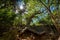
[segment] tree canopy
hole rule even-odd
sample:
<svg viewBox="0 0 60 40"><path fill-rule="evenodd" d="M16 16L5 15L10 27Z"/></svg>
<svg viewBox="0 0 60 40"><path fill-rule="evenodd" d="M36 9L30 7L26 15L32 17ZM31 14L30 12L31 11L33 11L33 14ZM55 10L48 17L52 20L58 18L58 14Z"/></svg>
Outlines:
<svg viewBox="0 0 60 40"><path fill-rule="evenodd" d="M3 30L8 30L7 32L7 33L5 34L9 33L8 31L11 31L11 30L9 29L16 27L16 29L22 26L23 27L27 26L27 27L31 26L35 26L48 25L55 25L56 27L60 26L59 23L60 25L60 18L59 20L60 14L60 1L58 0L0 0L0 26L1 34L3 34L4 34L5 31L2 33L2 32ZM15 31L17 30L14 30L11 32ZM5 40L9 40L11 39L7 39ZM12 34L13 34L14 33L12 33ZM8 36L8 35L7 34L7 36ZM2 40L2 39L1 38L1 40ZM13 39L12 38L12 40L13 40Z"/></svg>

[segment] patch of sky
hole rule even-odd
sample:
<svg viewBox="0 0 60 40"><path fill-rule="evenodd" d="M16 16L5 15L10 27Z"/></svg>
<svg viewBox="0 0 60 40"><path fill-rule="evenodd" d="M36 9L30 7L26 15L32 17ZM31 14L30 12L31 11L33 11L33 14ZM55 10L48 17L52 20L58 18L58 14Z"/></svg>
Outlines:
<svg viewBox="0 0 60 40"><path fill-rule="evenodd" d="M22 10L23 8L24 10L24 7L25 3L21 0L17 0L17 2L16 2L18 7Z"/></svg>
<svg viewBox="0 0 60 40"><path fill-rule="evenodd" d="M57 8L53 5L51 5L50 8L51 12L52 12Z"/></svg>
<svg viewBox="0 0 60 40"><path fill-rule="evenodd" d="M39 22L39 20L37 18L33 18L32 21L34 23Z"/></svg>
<svg viewBox="0 0 60 40"><path fill-rule="evenodd" d="M41 20L43 20L41 19L45 16L38 16L38 19Z"/></svg>
<svg viewBox="0 0 60 40"><path fill-rule="evenodd" d="M37 17L38 21L41 21L44 17L45 19L48 15L48 12L45 7L43 7L39 10L43 13L36 15L38 18Z"/></svg>
<svg viewBox="0 0 60 40"><path fill-rule="evenodd" d="M46 10L43 6L40 10L42 12L44 12Z"/></svg>
<svg viewBox="0 0 60 40"><path fill-rule="evenodd" d="M42 19L47 17L48 15L48 13L43 14L45 13L42 13L40 16L40 14L36 16L38 16L38 20L42 20Z"/></svg>

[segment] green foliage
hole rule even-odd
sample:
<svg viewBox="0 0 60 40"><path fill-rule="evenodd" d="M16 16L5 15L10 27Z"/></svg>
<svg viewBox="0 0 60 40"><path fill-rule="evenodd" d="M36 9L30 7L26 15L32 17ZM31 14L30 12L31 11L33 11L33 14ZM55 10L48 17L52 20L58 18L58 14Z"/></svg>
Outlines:
<svg viewBox="0 0 60 40"><path fill-rule="evenodd" d="M0 40L12 40L15 38L11 37L15 35L14 34L15 31L16 32L15 30L13 33L13 30L10 30L10 28L13 28L14 18L15 20L16 15L13 11L13 5L11 5L12 2L8 0L7 1L1 0L3 1L0 0ZM2 35L2 36L1 37L1 35ZM13 39L12 39L12 38L13 38Z"/></svg>
<svg viewBox="0 0 60 40"><path fill-rule="evenodd" d="M26 3L26 10L27 10L27 12L23 14L22 19L24 18L25 23L26 22L26 24L25 25L27 25L30 22L31 25L36 25L36 24L40 24L42 20L42 22L45 22L45 24L48 24L47 22L49 22L50 25L52 23L50 18L47 12L49 11L44 7L44 5L38 1L36 0L31 0ZM35 15L39 16L40 18L36 17ZM44 10L43 8L45 8L46 12ZM22 23L24 23L23 20ZM42 13L41 11L43 11ZM26 19L27 21L25 21ZM45 12L45 13L44 12ZM46 15L47 15L47 16ZM45 17L46 16L46 17ZM40 19L41 18L41 19ZM50 20L50 21L49 21Z"/></svg>
<svg viewBox="0 0 60 40"><path fill-rule="evenodd" d="M17 9L18 11L17 15L14 10L14 5L13 6L14 2L11 1L11 0L6 0L5 2L4 0L1 1L1 0L0 0L0 30L3 27L4 29L5 30L8 29L8 31L6 32L6 35L4 35L2 39L0 39L0 40L14 40L14 38L12 36L16 35L16 34L13 34L17 32L17 30L9 30L10 28L16 27L16 29L17 29L18 25L20 27L21 24L23 26L23 25L29 25L29 26L32 26L35 25L35 26L40 26L40 24L47 24L48 25L54 24L52 22L51 16L49 15L49 10L51 11L52 15L56 16L56 15L59 15L60 16L60 14L57 14L58 11L58 9L56 8L57 7L57 4L55 2L56 2L56 0L52 1L52 0L50 0L50 3L47 2L46 4L46 0L41 0L45 5L43 5L40 1L40 0L23 0L23 2L25 2L26 5L25 5L26 8L25 8L25 11L22 13L21 10ZM51 2L54 2L55 4L52 4ZM47 5L48 9L46 8ZM1 34L4 34L5 32ZM48 9L50 9L48 10ZM8 31L10 31L8 32ZM9 37L7 38L7 37ZM45 5L46 5L46 6ZM59 7L60 8L60 7ZM59 9L60 10L60 9ZM2 29L3 30L3 29ZM4 38L4 39L3 39Z"/></svg>

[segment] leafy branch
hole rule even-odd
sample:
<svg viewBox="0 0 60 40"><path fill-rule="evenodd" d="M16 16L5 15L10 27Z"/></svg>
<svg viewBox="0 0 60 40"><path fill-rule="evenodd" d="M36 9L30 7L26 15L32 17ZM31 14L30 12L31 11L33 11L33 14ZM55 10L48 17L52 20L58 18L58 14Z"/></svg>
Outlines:
<svg viewBox="0 0 60 40"><path fill-rule="evenodd" d="M55 25L54 30L59 31L58 30L57 27L58 27L57 23L56 22L55 17L49 8L40 0L41 3L46 7L49 12L49 14L53 23L54 27ZM57 30L56 30L56 29L57 29Z"/></svg>

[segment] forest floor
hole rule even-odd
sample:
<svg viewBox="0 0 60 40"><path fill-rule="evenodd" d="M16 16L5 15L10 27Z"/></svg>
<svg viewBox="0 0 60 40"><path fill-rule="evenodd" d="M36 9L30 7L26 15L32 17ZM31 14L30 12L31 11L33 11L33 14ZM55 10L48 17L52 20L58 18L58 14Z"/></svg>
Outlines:
<svg viewBox="0 0 60 40"><path fill-rule="evenodd" d="M28 31L25 32L18 37L20 38L16 37L19 39L16 40L60 40L60 37L55 37L47 34L39 35L32 33Z"/></svg>

